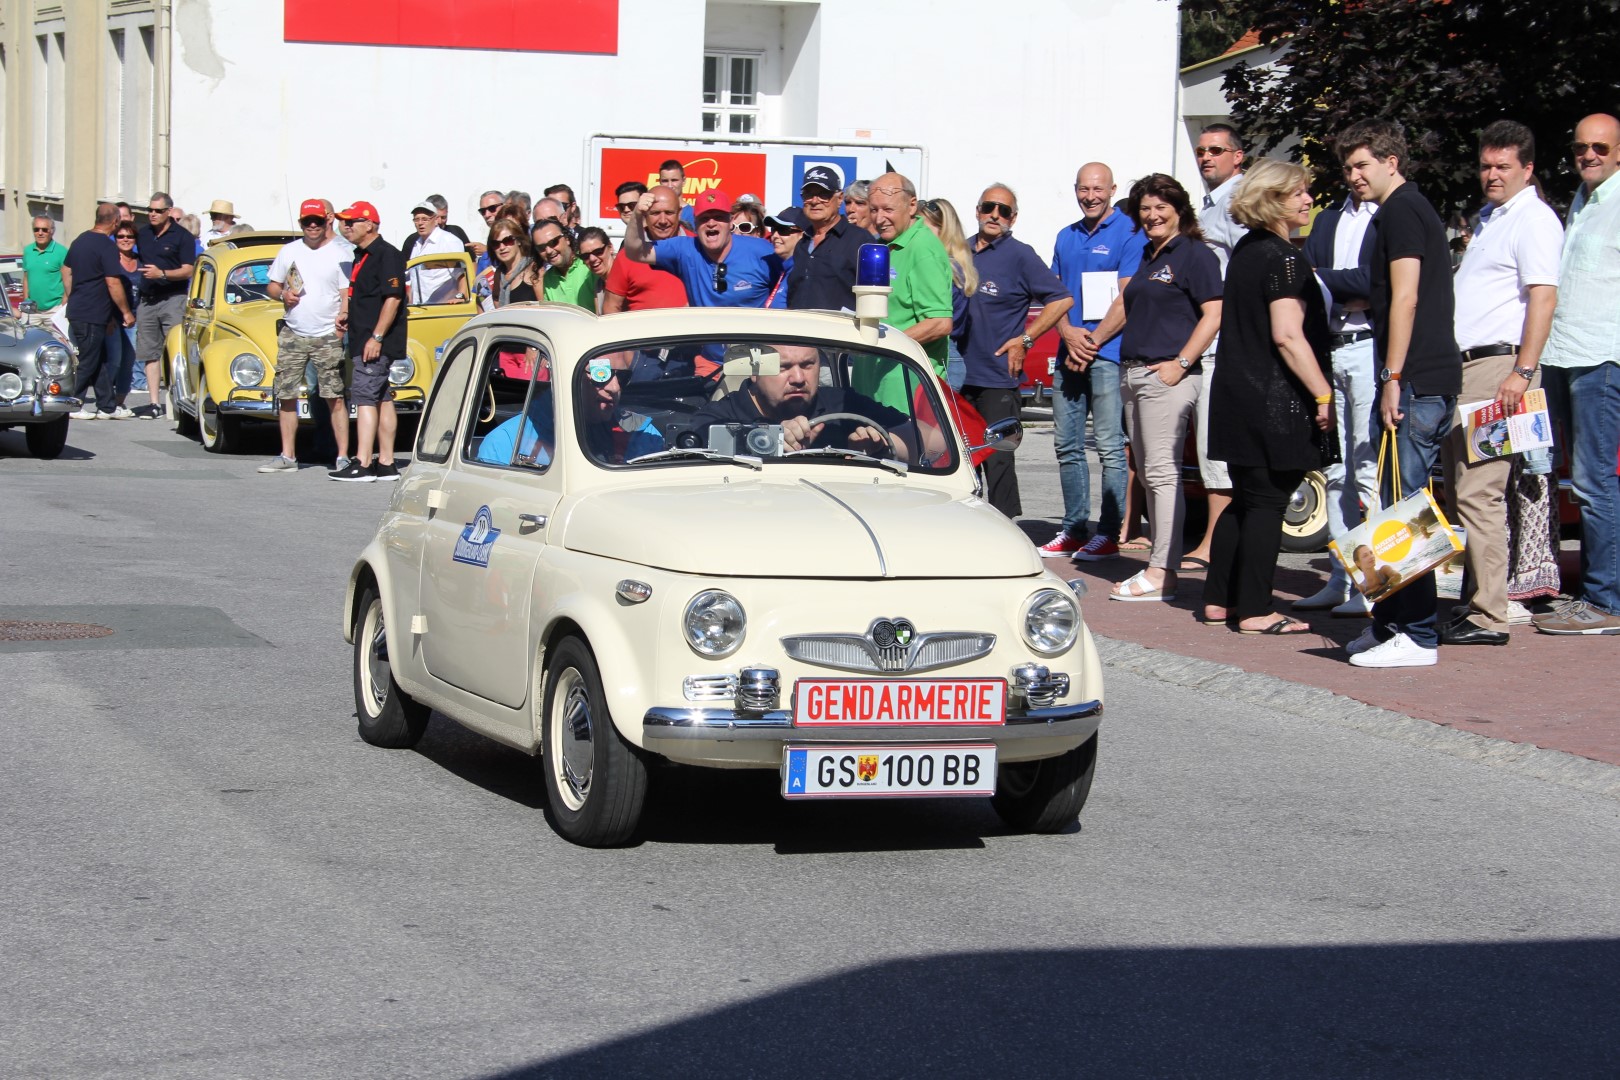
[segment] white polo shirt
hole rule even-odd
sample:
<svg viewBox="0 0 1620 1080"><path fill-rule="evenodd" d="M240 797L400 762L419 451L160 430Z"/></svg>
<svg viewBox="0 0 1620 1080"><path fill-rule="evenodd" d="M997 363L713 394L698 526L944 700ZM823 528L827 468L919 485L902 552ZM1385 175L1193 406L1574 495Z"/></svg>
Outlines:
<svg viewBox="0 0 1620 1080"><path fill-rule="evenodd" d="M455 271L445 268L428 268L418 267L409 271L410 303L415 304L443 302L445 298L439 295L453 280ZM420 256L434 254L461 254L465 249L458 237L437 226L425 238L420 236L413 237L404 256L407 261Z"/></svg>
<svg viewBox="0 0 1620 1080"><path fill-rule="evenodd" d="M1531 185L1498 207L1488 204L1480 212L1480 222L1454 277L1455 307L1454 331L1460 351L1493 344L1520 344L1530 286L1559 284L1564 230L1554 210L1541 200Z"/></svg>
<svg viewBox="0 0 1620 1080"><path fill-rule="evenodd" d="M1248 229L1236 222L1230 215L1229 204L1243 178L1243 173L1237 172L1206 195L1198 215L1199 224L1204 234L1207 246L1216 254L1220 264L1220 271L1223 279L1233 249Z"/></svg>

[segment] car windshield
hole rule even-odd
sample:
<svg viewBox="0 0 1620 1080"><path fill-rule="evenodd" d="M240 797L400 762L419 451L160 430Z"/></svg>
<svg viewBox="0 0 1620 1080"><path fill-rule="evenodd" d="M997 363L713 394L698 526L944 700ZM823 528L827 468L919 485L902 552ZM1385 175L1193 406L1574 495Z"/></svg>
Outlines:
<svg viewBox="0 0 1620 1080"><path fill-rule="evenodd" d="M227 272L225 280L225 299L227 304L239 304L270 299L268 288L271 262L266 260L243 263Z"/></svg>
<svg viewBox="0 0 1620 1080"><path fill-rule="evenodd" d="M449 305L466 303L468 293L465 266L461 257L435 259L425 259L411 263L407 273L407 286L411 306Z"/></svg>
<svg viewBox="0 0 1620 1080"><path fill-rule="evenodd" d="M670 467L798 461L935 473L950 473L957 465L956 437L934 381L912 360L895 354L862 352L842 344L772 340L684 340L644 342L591 355L578 370L575 388L580 441L594 461L605 466Z"/></svg>

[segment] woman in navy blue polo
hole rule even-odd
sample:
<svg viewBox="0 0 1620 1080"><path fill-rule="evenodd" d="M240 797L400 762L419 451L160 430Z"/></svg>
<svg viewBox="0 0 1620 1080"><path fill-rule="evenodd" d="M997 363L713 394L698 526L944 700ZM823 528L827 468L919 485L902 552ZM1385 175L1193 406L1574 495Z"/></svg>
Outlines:
<svg viewBox="0 0 1620 1080"><path fill-rule="evenodd" d="M1204 242L1187 191L1172 177L1157 172L1132 185L1127 211L1147 237L1147 248L1118 305L1091 336L1098 345L1124 325L1121 345L1122 395L1126 425L1140 477L1148 493L1152 548L1147 567L1115 587L1110 599L1126 601L1161 601L1173 599L1183 547L1182 532L1185 507L1180 476L1184 441L1194 417L1202 376L1198 360L1210 346L1220 325L1223 283L1218 260Z"/></svg>

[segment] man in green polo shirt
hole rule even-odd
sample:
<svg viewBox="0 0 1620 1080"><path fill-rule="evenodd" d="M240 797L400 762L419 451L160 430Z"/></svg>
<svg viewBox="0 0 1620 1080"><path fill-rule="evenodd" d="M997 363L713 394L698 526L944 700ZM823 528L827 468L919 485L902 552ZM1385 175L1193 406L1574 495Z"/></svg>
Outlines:
<svg viewBox="0 0 1620 1080"><path fill-rule="evenodd" d="M67 248L54 240L55 223L50 217L38 216L32 220L34 246L25 248L22 259L24 268L23 299L34 301L40 313L50 312L63 303L65 294L63 266L67 253Z"/></svg>
<svg viewBox="0 0 1620 1080"><path fill-rule="evenodd" d="M890 248L891 291L887 323L922 345L940 378L945 377L949 336L952 330L952 276L949 259L941 243L917 213L917 194L912 181L897 173L887 173L870 182L868 205L871 228ZM857 379L855 389L878 401L909 414L912 405L898 365L877 365L866 368L867 379Z"/></svg>
<svg viewBox="0 0 1620 1080"><path fill-rule="evenodd" d="M592 312L596 311L596 279L586 263L577 257L572 236L555 222L547 220L534 228L533 237L536 252L547 266L543 278L543 297L544 301L574 304Z"/></svg>

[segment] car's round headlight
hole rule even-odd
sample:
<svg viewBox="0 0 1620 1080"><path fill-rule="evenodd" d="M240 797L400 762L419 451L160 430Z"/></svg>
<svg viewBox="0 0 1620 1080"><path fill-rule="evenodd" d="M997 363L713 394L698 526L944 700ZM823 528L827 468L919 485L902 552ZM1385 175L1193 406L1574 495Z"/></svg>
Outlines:
<svg viewBox="0 0 1620 1080"><path fill-rule="evenodd" d="M1075 642L1081 622L1078 607L1071 596L1053 589L1044 589L1033 595L1026 606L1023 625L1023 637L1032 650L1045 655L1056 655L1068 649Z"/></svg>
<svg viewBox="0 0 1620 1080"><path fill-rule="evenodd" d="M261 358L253 354L240 354L231 361L229 371L232 381L238 386L245 387L262 385L266 372L266 366Z"/></svg>
<svg viewBox="0 0 1620 1080"><path fill-rule="evenodd" d="M6 372L0 375L0 400L10 401L18 397L22 393L23 382L20 376L13 372Z"/></svg>
<svg viewBox="0 0 1620 1080"><path fill-rule="evenodd" d="M733 597L723 591L709 590L696 595L686 607L683 622L687 643L698 654L711 658L724 658L739 648L745 636L746 618L740 603Z"/></svg>
<svg viewBox="0 0 1620 1080"><path fill-rule="evenodd" d="M36 350L35 357L41 373L48 377L58 377L66 374L71 362L71 355L67 348L59 344L53 342L43 344Z"/></svg>
<svg viewBox="0 0 1620 1080"><path fill-rule="evenodd" d="M388 375L388 379L391 384L398 386L409 382L415 373L415 366L413 361L407 357L391 362Z"/></svg>

